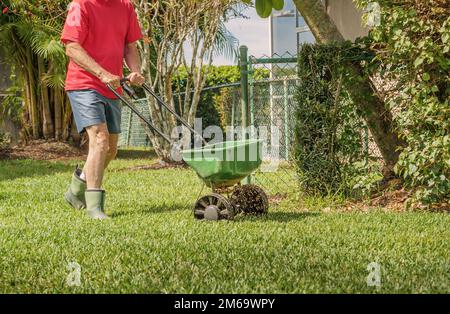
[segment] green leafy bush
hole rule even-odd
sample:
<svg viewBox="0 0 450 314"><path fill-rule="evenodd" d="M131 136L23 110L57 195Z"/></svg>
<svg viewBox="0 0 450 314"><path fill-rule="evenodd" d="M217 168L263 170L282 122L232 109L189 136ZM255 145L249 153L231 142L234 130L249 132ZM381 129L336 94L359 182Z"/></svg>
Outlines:
<svg viewBox="0 0 450 314"><path fill-rule="evenodd" d="M367 153L364 149L365 131L366 127L363 121L355 110L355 105L351 102L348 93L342 88L344 80L350 80L343 66L343 60L351 58L364 58L364 53L350 44L340 45L316 45L304 44L299 54L299 81L296 98L298 105L296 113L296 148L295 155L301 183L306 192L324 195L342 192L348 195L352 192L357 183L353 179L366 173L367 167Z"/></svg>
<svg viewBox="0 0 450 314"><path fill-rule="evenodd" d="M407 147L402 151L396 170L407 186L417 189L416 199L427 205L448 200L450 196L450 84L449 70L450 66L450 8L447 0L439 0L419 1L413 0L395 1L379 0L381 19L381 23L372 29L369 36L372 42L372 48L376 55L378 70L382 76L383 84L389 86L386 90L386 103L393 112L399 134L407 143ZM369 4L370 0L357 0L356 3L362 8ZM368 12L364 18L370 19L376 12Z"/></svg>
<svg viewBox="0 0 450 314"><path fill-rule="evenodd" d="M203 118L203 126L209 126L213 125L225 127L230 120L229 113L231 112L232 100L232 93L237 91L234 89L239 87L232 87L230 88L224 88L207 90L201 93L201 96L197 111L197 117ZM208 74L206 78L205 88L240 82L240 70L238 66L210 66L208 70ZM175 93L186 91L186 77L187 73L183 67L178 72L173 81L173 89ZM258 80L269 77L269 71L264 69L257 69L254 75L256 80Z"/></svg>
<svg viewBox="0 0 450 314"><path fill-rule="evenodd" d="M0 133L0 151L7 150L9 149L11 143L11 139L8 133L3 133L1 130Z"/></svg>
<svg viewBox="0 0 450 314"><path fill-rule="evenodd" d="M6 88L5 92L6 96L0 98L0 122L3 121L8 120L18 125L20 125L22 121L22 116L24 108L24 101L21 90L20 83L15 75L10 76L11 87Z"/></svg>

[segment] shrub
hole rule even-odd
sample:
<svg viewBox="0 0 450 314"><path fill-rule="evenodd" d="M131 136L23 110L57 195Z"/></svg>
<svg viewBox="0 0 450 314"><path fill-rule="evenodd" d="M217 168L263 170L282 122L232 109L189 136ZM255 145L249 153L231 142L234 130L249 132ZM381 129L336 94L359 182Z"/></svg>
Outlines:
<svg viewBox="0 0 450 314"><path fill-rule="evenodd" d="M230 121L230 116L232 101L232 93L237 91L234 89L240 87L232 87L230 88L224 88L208 90L202 92L197 111L197 117L203 118L203 125L206 126L215 125L225 127ZM240 82L240 70L238 66L210 66L206 80L205 88ZM183 67L178 72L173 81L173 88L175 92L184 92L186 89L186 77L187 73ZM269 71L265 69L257 69L254 74L255 80L258 80L269 77Z"/></svg>
<svg viewBox="0 0 450 314"><path fill-rule="evenodd" d="M449 104L450 94L450 77L449 73L450 63L450 8L447 0L436 0L422 1L410 0L398 1L378 0L381 10L381 24L373 28L370 33L371 45L375 52L384 83L390 82L390 88L385 90L387 106L393 111L395 122L401 137L407 142L407 146L402 152L396 168L398 175L402 177L406 186L417 189L416 199L427 205L447 200L450 196L450 108ZM355 3L362 7L368 6L369 0L359 0ZM374 13L368 12L365 17L369 19Z"/></svg>
<svg viewBox="0 0 450 314"><path fill-rule="evenodd" d="M350 80L342 66L344 58L364 58L364 52L348 43L344 45L303 45L299 54L299 83L296 98L298 105L296 112L296 148L295 155L300 177L301 183L306 192L323 195L340 192L350 194L355 183L352 179L366 172L367 166L367 153L364 149L365 124L358 114L346 91L342 87L344 80Z"/></svg>
<svg viewBox="0 0 450 314"><path fill-rule="evenodd" d="M9 149L10 148L11 140L11 139L8 133L3 133L1 130L0 132L0 151L5 151Z"/></svg>

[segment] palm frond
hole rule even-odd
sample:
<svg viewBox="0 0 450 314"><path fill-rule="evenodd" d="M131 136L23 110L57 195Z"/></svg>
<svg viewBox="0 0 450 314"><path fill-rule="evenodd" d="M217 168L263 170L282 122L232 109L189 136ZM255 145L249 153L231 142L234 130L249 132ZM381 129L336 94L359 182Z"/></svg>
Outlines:
<svg viewBox="0 0 450 314"><path fill-rule="evenodd" d="M66 76L60 73L55 73L57 74L45 74L42 78L42 83L46 85L46 86L54 89L59 88L59 89L64 87L65 77Z"/></svg>
<svg viewBox="0 0 450 314"><path fill-rule="evenodd" d="M236 62L239 54L239 41L226 27L225 23L221 23L221 24L217 33L213 47L214 51L214 57L223 56L230 59L234 62Z"/></svg>

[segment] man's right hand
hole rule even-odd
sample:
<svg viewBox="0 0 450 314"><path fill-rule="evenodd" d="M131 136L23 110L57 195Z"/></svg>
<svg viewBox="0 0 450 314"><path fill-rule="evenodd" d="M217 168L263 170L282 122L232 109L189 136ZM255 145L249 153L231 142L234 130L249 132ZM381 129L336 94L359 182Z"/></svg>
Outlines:
<svg viewBox="0 0 450 314"><path fill-rule="evenodd" d="M108 84L114 89L118 89L120 86L120 77L112 74L108 72L104 73L103 72L100 76L100 80L105 84L108 85Z"/></svg>

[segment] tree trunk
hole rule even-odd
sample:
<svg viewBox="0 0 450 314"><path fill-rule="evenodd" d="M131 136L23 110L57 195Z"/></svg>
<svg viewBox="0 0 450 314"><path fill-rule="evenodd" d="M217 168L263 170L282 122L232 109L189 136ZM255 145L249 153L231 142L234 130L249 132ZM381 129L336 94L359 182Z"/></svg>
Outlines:
<svg viewBox="0 0 450 314"><path fill-rule="evenodd" d="M70 136L70 127L72 119L72 110L68 100L64 92L62 90L61 93L61 97L62 95L61 101L61 105L63 109L62 114L63 119L62 124L62 139L65 141L69 140Z"/></svg>
<svg viewBox="0 0 450 314"><path fill-rule="evenodd" d="M61 140L62 138L62 131L63 133L62 126L62 110L64 97L61 97L62 92L58 89L54 89L53 91L54 103L54 110L55 116L54 120L55 126L55 139L57 140Z"/></svg>
<svg viewBox="0 0 450 314"><path fill-rule="evenodd" d="M32 131L32 135L33 139L39 139L40 135L40 128L39 109L37 96L36 91L36 84L34 72L32 53L31 48L27 46L26 50L27 58L28 63L25 65L27 73L27 80L26 84L28 84L29 92L29 99L30 111L29 111L31 123Z"/></svg>
<svg viewBox="0 0 450 314"><path fill-rule="evenodd" d="M48 89L44 84L40 83L40 90L42 106L42 123L43 135L45 139L53 138L54 134L54 128L50 108ZM38 56L38 77L40 82L45 72L45 67L44 60Z"/></svg>
<svg viewBox="0 0 450 314"><path fill-rule="evenodd" d="M344 38L330 17L326 12L326 8L325 7L320 0L293 0L294 3L312 32L315 38L319 43L342 42L344 41Z"/></svg>
<svg viewBox="0 0 450 314"><path fill-rule="evenodd" d="M357 80L353 80L352 85L347 84L345 87L349 92L354 103L358 105L366 121L375 141L379 148L385 162L384 176L389 176L393 173L393 169L398 160L399 156L397 148L405 145L394 131L394 129L391 112L385 107L384 102L379 99L375 94L372 86L370 80L361 81ZM312 32L318 43L344 42L344 38L341 34L332 20L320 0L293 0L298 10L302 15ZM360 66L348 63L349 74L353 76L359 76L363 70Z"/></svg>

